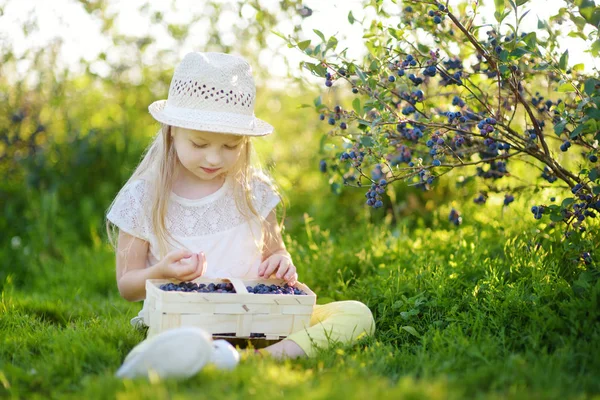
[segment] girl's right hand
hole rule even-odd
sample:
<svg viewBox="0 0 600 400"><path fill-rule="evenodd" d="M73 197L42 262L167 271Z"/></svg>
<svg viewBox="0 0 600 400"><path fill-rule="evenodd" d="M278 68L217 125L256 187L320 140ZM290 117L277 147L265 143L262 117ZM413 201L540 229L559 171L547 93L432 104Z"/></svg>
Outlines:
<svg viewBox="0 0 600 400"><path fill-rule="evenodd" d="M161 262L162 274L164 278L175 279L182 281L190 281L202 276L207 271L207 263L205 254L203 252L197 253L193 253L188 250L182 249L171 251Z"/></svg>

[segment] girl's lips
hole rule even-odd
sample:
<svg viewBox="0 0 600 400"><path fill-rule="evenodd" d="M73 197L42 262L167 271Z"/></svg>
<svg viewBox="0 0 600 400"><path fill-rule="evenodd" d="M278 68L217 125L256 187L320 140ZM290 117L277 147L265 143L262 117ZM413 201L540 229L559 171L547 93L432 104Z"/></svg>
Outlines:
<svg viewBox="0 0 600 400"><path fill-rule="evenodd" d="M202 167L201 167L205 172L209 173L213 173L219 170L221 168L214 169L210 169Z"/></svg>

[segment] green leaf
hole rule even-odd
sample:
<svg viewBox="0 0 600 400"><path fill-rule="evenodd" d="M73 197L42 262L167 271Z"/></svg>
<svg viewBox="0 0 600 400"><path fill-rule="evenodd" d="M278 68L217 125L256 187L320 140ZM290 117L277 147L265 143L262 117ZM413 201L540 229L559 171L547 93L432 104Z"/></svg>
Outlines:
<svg viewBox="0 0 600 400"><path fill-rule="evenodd" d="M583 130L584 129L584 125L579 125L571 132L570 137L572 139L576 138Z"/></svg>
<svg viewBox="0 0 600 400"><path fill-rule="evenodd" d="M584 91L587 95L591 96L595 89L596 85L600 84L600 81L594 78L590 78L585 81L584 86Z"/></svg>
<svg viewBox="0 0 600 400"><path fill-rule="evenodd" d="M355 22L355 19L352 13L352 11L350 11L348 15L348 20L351 25Z"/></svg>
<svg viewBox="0 0 600 400"><path fill-rule="evenodd" d="M521 6L527 3L528 2L530 1L528 0L517 0L516 2L517 6Z"/></svg>
<svg viewBox="0 0 600 400"><path fill-rule="evenodd" d="M302 104L297 107L298 108L308 108L312 107L311 105L307 104Z"/></svg>
<svg viewBox="0 0 600 400"><path fill-rule="evenodd" d="M356 70L357 74L361 80L365 83L367 82L367 80L366 76L360 68L356 67Z"/></svg>
<svg viewBox="0 0 600 400"><path fill-rule="evenodd" d="M276 34L274 35L278 36L283 39L286 40L287 43L288 39L284 34L274 30L271 30L271 33Z"/></svg>
<svg viewBox="0 0 600 400"><path fill-rule="evenodd" d="M496 13L501 14L503 13L506 7L505 2L505 0L494 0L495 9ZM500 22L499 20L498 22Z"/></svg>
<svg viewBox="0 0 600 400"><path fill-rule="evenodd" d="M566 82L562 84L557 88L558 93L559 92L574 92L575 90L575 89L572 84Z"/></svg>
<svg viewBox="0 0 600 400"><path fill-rule="evenodd" d="M534 51L536 50L537 40L537 36L535 32L532 32L528 34L522 39L527 46L527 47L530 51Z"/></svg>
<svg viewBox="0 0 600 400"><path fill-rule="evenodd" d="M570 12L570 17L571 21L575 24L580 31L584 29L586 22L586 21L584 18L571 13Z"/></svg>
<svg viewBox="0 0 600 400"><path fill-rule="evenodd" d="M340 184L336 182L332 182L330 186L331 191L336 195L340 195L342 191L342 188Z"/></svg>
<svg viewBox="0 0 600 400"><path fill-rule="evenodd" d="M335 51L335 49L338 43L338 40L333 36L331 36L327 42L326 49L326 50L331 48L332 49Z"/></svg>
<svg viewBox="0 0 600 400"><path fill-rule="evenodd" d="M593 194L596 195L600 194L600 186L594 186L592 189Z"/></svg>
<svg viewBox="0 0 600 400"><path fill-rule="evenodd" d="M597 28L600 23L600 7L596 7L595 2L590 0L588 1L575 2L579 4L579 10L580 14L584 17L587 22Z"/></svg>
<svg viewBox="0 0 600 400"><path fill-rule="evenodd" d="M566 208L566 207L571 204L576 200L573 198L566 198L562 201L561 206L562 208Z"/></svg>
<svg viewBox="0 0 600 400"><path fill-rule="evenodd" d="M600 110L595 108L590 107L585 110L585 115L589 116L591 118L598 120L600 120Z"/></svg>
<svg viewBox="0 0 600 400"><path fill-rule="evenodd" d="M321 38L323 42L325 42L325 38L324 34L320 31L316 29L313 29L314 32Z"/></svg>
<svg viewBox="0 0 600 400"><path fill-rule="evenodd" d="M297 43L297 46L303 51L310 45L311 41L312 40L308 40L304 41Z"/></svg>
<svg viewBox="0 0 600 400"><path fill-rule="evenodd" d="M373 72L377 72L379 70L379 66L377 62L378 61L373 60L371 63L370 67L370 71Z"/></svg>
<svg viewBox="0 0 600 400"><path fill-rule="evenodd" d="M554 222L559 222L563 220L564 219L562 215L561 214L553 213L551 214L550 215L550 220Z"/></svg>
<svg viewBox="0 0 600 400"><path fill-rule="evenodd" d="M322 104L322 100L321 96L316 97L313 101L314 105L317 107L321 105Z"/></svg>
<svg viewBox="0 0 600 400"><path fill-rule="evenodd" d="M589 174L588 176L591 181L596 181L600 176L600 170L597 166L596 168L592 169Z"/></svg>
<svg viewBox="0 0 600 400"><path fill-rule="evenodd" d="M583 63L578 63L572 67L573 70L577 72L582 72L584 70L585 66Z"/></svg>
<svg viewBox="0 0 600 400"><path fill-rule="evenodd" d="M502 23L502 21L511 13L508 11L501 13L500 12L496 12L494 13L494 17L495 17L498 23Z"/></svg>
<svg viewBox="0 0 600 400"><path fill-rule="evenodd" d="M560 58L559 64L559 68L563 71L567 71L566 70L568 66L568 57L569 59L568 49L565 51Z"/></svg>
<svg viewBox="0 0 600 400"><path fill-rule="evenodd" d="M360 98L356 97L354 100L353 99L352 106L357 115L362 115L362 111L360 102Z"/></svg>
<svg viewBox="0 0 600 400"><path fill-rule="evenodd" d="M510 54L510 58L513 59L515 59L520 58L526 54L530 54L531 52L528 50L522 47L521 47L514 49Z"/></svg>
<svg viewBox="0 0 600 400"><path fill-rule="evenodd" d="M401 328L412 335L417 337L420 338L420 334L418 333L414 327L410 326L402 326Z"/></svg>
<svg viewBox="0 0 600 400"><path fill-rule="evenodd" d="M369 136L361 136L360 141L361 145L365 147L371 147L374 143L373 139Z"/></svg>
<svg viewBox="0 0 600 400"><path fill-rule="evenodd" d="M591 46L590 53L593 55L591 56L598 57L600 54L600 39L599 39L595 41L594 41Z"/></svg>
<svg viewBox="0 0 600 400"><path fill-rule="evenodd" d="M554 132L558 135L560 135L564 130L567 123L567 120L563 120L555 125L554 128Z"/></svg>

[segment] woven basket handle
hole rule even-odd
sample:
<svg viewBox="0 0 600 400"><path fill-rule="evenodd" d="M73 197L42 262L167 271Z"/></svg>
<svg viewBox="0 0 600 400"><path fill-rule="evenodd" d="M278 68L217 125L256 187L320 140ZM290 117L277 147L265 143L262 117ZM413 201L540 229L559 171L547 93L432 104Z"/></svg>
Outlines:
<svg viewBox="0 0 600 400"><path fill-rule="evenodd" d="M223 278L223 281L228 281L233 284L233 285L237 294L248 294L248 292L245 285L241 279L235 278Z"/></svg>

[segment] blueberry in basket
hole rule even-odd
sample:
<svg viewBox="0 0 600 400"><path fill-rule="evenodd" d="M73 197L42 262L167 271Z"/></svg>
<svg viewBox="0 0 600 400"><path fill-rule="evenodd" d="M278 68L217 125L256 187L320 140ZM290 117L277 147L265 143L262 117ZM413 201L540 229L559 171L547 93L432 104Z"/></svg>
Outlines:
<svg viewBox="0 0 600 400"><path fill-rule="evenodd" d="M276 285L274 284L270 285L266 285L262 283L253 286L246 286L248 293L257 294L278 294L301 295L307 295L307 293L300 289L289 285L287 283L282 286Z"/></svg>
<svg viewBox="0 0 600 400"><path fill-rule="evenodd" d="M160 289L166 291L192 292L205 293L236 293L233 284L229 283L210 283L207 285L203 283L199 284L199 285L194 282L180 282L179 284L171 283L163 284L159 286Z"/></svg>

